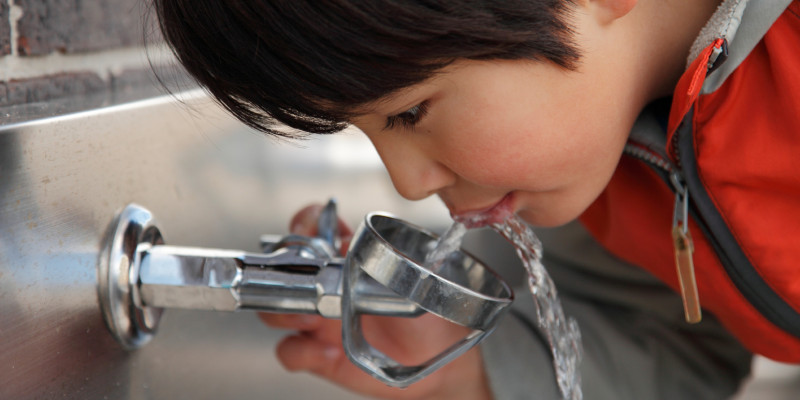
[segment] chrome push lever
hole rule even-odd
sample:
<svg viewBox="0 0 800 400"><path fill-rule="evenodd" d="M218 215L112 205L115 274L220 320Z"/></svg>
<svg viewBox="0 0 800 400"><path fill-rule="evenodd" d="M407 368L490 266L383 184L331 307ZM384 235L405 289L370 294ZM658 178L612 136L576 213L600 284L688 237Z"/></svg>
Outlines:
<svg viewBox="0 0 800 400"><path fill-rule="evenodd" d="M262 237L263 253L248 253L243 251L171 246L166 245L150 211L133 204L128 206L118 215L98 264L98 289L104 316L112 333L125 348L134 349L146 344L154 335L162 312L167 308L237 311L248 310L288 313L315 313L328 318L342 318L345 351L353 362L378 379L392 386L406 386L422 378L475 345L494 329L498 319L513 298L511 290L496 274L465 253L456 252L446 266L433 273L420 265L425 256L436 245L436 236L386 214L374 213L368 215L354 237L346 258L339 257L335 203L331 201L321 214L318 238L290 235L274 241ZM410 367L399 364L368 345L361 331L359 315L366 314L408 317L418 316L426 311L473 329L467 337L424 364Z"/></svg>

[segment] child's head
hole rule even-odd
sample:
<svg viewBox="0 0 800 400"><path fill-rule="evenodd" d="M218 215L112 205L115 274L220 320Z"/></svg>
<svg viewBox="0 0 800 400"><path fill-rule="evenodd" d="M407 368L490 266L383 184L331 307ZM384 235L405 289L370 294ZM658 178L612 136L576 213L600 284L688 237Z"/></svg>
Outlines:
<svg viewBox="0 0 800 400"><path fill-rule="evenodd" d="M185 67L226 107L242 120L257 129L272 133L272 119L307 132L328 133L343 129L358 107L429 78L442 68L457 59L520 59L549 60L565 68L573 67L579 55L571 42L567 18L569 0L532 1L528 0L496 1L474 0L449 1L367 0L284 0L280 1L180 0L154 0L164 35Z"/></svg>
<svg viewBox="0 0 800 400"><path fill-rule="evenodd" d="M410 200L438 194L453 214L499 208L511 209L532 224L553 226L574 219L600 194L616 168L631 125L653 91L653 74L662 74L679 48L664 40L664 33L680 22L678 13L664 14L659 1L650 1L637 13L631 12L637 0L574 1L570 0L462 0L458 1L362 0L245 0L154 0L164 34L187 69L233 114L255 128L269 132L273 119L306 132L330 133L352 124L364 131L377 149L399 193ZM643 22L655 25L644 30ZM633 13L637 18L620 18Z"/></svg>

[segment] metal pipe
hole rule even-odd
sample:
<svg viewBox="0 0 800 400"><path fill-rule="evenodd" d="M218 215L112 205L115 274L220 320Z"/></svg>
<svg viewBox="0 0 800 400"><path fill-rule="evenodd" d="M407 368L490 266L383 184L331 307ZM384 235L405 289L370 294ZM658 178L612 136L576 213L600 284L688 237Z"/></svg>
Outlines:
<svg viewBox="0 0 800 400"><path fill-rule="evenodd" d="M340 258L325 259L304 257L302 248L283 248L269 254L246 253L242 251L158 245L140 250L137 287L142 303L146 307L233 311L243 309L285 313L316 313L328 318L341 318L342 278L342 267L344 260ZM356 306L361 313L394 316L416 316L423 312L417 305L391 291L371 278L367 277L360 281L356 290L358 294Z"/></svg>

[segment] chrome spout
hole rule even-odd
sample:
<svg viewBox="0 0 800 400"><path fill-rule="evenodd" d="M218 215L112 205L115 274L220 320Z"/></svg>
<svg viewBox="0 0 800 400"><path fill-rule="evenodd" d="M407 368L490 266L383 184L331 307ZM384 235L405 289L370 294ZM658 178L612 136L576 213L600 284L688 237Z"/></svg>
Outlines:
<svg viewBox="0 0 800 400"><path fill-rule="evenodd" d="M341 318L342 278L343 258L310 258L307 251L301 247L279 249L269 254L248 253L243 251L158 245L142 249L139 258L138 290L144 307L193 309L225 311L251 310L281 313L316 313L328 318ZM361 313L392 316L414 316L423 313L419 307L371 279L362 279L358 286L356 307Z"/></svg>

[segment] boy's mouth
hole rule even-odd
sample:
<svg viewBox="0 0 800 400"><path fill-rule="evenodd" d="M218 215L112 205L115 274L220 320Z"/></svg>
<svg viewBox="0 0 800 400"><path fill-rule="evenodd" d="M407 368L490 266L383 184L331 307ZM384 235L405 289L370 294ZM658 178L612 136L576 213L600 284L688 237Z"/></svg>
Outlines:
<svg viewBox="0 0 800 400"><path fill-rule="evenodd" d="M468 228L478 228L494 224L501 223L513 214L512 201L513 195L509 193L496 203L490 207L478 210L470 211L458 214L450 214L454 221L464 224Z"/></svg>

